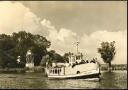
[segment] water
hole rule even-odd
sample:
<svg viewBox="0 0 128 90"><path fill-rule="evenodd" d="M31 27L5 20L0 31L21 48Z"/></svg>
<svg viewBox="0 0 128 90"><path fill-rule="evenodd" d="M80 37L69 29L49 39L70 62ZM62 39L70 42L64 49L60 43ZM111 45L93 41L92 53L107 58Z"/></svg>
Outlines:
<svg viewBox="0 0 128 90"><path fill-rule="evenodd" d="M88 81L83 79L79 80L78 79L62 80L50 80L46 77L45 77L43 73L32 73L16 74L5 74L1 73L0 76L0 88L15 88L19 89L17 88L24 89L22 88L29 89L27 88L32 89L38 89L43 88L41 89L45 88L50 89L56 88L61 89L59 88L69 89L73 88L74 89L83 88L81 89L87 88L91 89L98 88L104 89L105 88L111 88L126 89L127 87L127 71L116 71L111 73L103 72L102 71L101 79L100 83L99 81Z"/></svg>

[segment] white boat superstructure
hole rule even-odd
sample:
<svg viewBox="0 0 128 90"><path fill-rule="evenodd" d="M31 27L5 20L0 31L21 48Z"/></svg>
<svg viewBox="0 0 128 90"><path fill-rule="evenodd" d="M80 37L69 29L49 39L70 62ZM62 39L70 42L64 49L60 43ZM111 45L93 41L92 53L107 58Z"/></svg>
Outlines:
<svg viewBox="0 0 128 90"><path fill-rule="evenodd" d="M52 66L48 68L46 68L47 74L49 78L56 78L60 79L64 78L62 79L67 78L80 78L78 79L83 78L94 78L92 77L97 78L95 77L99 78L100 73L100 69L99 64L96 60L92 60L90 61L86 60L86 61L81 59L77 60L76 57L74 59L71 55L69 58L69 63L52 63ZM80 62L77 62L78 61Z"/></svg>
<svg viewBox="0 0 128 90"><path fill-rule="evenodd" d="M91 61L87 60L83 60L83 56L82 53L78 52L76 53L78 54L69 53L68 60L68 62L66 63L52 63L52 66L48 67L46 67L46 71L48 78L53 79L79 79L94 78L99 78L100 72L100 65L97 61L96 59L90 60Z"/></svg>

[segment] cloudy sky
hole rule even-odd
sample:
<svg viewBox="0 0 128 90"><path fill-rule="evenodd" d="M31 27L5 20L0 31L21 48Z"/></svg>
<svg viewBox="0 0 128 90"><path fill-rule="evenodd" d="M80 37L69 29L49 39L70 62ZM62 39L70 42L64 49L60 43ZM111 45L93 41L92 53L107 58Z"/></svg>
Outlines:
<svg viewBox="0 0 128 90"><path fill-rule="evenodd" d="M34 34L39 34L44 36L49 40L50 40L52 44L49 50L53 49L58 53L62 55L66 52L73 51L71 52L76 52L76 49L75 42L78 41L80 42L79 49L86 57L90 59L90 58L97 57L100 62L103 63L100 57L100 54L97 53L97 49L102 41L106 41L110 42L112 41L116 41L116 45L115 43L117 53L116 54L114 59L112 63L127 63L127 39L126 41L127 33L127 5L126 1L73 1L22 1L12 1L14 2L6 1L0 1L0 34L3 33L10 34L13 32L17 32L23 30L30 32Z"/></svg>

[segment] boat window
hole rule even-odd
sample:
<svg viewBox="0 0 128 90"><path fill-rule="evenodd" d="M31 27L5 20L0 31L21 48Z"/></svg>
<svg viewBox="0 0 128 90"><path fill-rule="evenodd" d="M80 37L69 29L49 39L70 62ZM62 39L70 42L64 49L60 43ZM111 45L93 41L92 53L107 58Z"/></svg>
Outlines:
<svg viewBox="0 0 128 90"><path fill-rule="evenodd" d="M72 67L73 68L76 64L73 64Z"/></svg>
<svg viewBox="0 0 128 90"><path fill-rule="evenodd" d="M85 61L83 60L78 64L85 64Z"/></svg>
<svg viewBox="0 0 128 90"><path fill-rule="evenodd" d="M96 63L94 59L89 62L91 63Z"/></svg>
<svg viewBox="0 0 128 90"><path fill-rule="evenodd" d="M50 73L52 73L52 69L51 68Z"/></svg>
<svg viewBox="0 0 128 90"><path fill-rule="evenodd" d="M54 69L52 69L52 73L54 74Z"/></svg>
<svg viewBox="0 0 128 90"><path fill-rule="evenodd" d="M77 74L81 73L79 72L81 71L77 71Z"/></svg>
<svg viewBox="0 0 128 90"><path fill-rule="evenodd" d="M57 73L59 74L59 69L57 69Z"/></svg>
<svg viewBox="0 0 128 90"><path fill-rule="evenodd" d="M76 60L79 59L78 55L77 57L76 55Z"/></svg>
<svg viewBox="0 0 128 90"><path fill-rule="evenodd" d="M58 75L60 73L60 69L58 69Z"/></svg>
<svg viewBox="0 0 128 90"><path fill-rule="evenodd" d="M55 69L55 74L57 74L57 69Z"/></svg>
<svg viewBox="0 0 128 90"><path fill-rule="evenodd" d="M87 61L86 59L86 63L89 63L88 59Z"/></svg>

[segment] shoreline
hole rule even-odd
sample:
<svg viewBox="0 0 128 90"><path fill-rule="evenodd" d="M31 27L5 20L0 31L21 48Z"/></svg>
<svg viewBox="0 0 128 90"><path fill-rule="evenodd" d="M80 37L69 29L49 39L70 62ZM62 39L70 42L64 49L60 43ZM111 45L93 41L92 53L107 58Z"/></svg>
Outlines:
<svg viewBox="0 0 128 90"><path fill-rule="evenodd" d="M1 69L0 67L0 73L26 73L26 71L29 71L25 68L9 68ZM36 67L33 69L33 73L45 73L45 69L44 68L40 68ZM127 73L127 70L112 70L112 72L117 72L120 71L118 72L122 71L126 71ZM108 70L101 70L101 72L106 72Z"/></svg>

